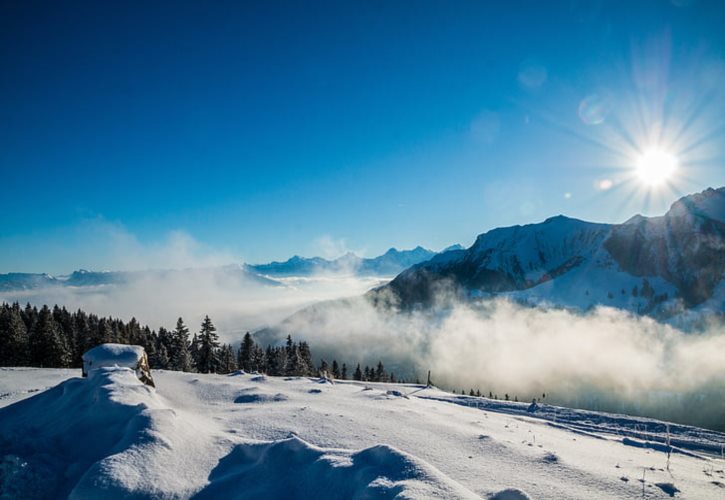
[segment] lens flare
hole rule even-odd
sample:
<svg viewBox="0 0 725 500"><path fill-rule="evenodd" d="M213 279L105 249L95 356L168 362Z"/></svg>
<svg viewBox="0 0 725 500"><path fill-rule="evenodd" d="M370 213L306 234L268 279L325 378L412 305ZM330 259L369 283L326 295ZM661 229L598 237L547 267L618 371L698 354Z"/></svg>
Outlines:
<svg viewBox="0 0 725 500"><path fill-rule="evenodd" d="M650 186L657 186L669 180L677 169L678 161L675 156L665 151L654 149L646 152L639 157L636 164L636 173L642 182Z"/></svg>

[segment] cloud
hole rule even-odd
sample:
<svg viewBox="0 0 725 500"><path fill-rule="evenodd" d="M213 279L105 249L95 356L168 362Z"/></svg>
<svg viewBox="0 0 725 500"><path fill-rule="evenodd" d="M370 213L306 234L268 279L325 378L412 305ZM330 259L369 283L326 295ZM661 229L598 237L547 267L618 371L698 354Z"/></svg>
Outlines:
<svg viewBox="0 0 725 500"><path fill-rule="evenodd" d="M380 358L400 376L424 379L429 368L437 385L446 388L472 388L523 399L549 393L549 401L604 410L640 413L707 426L722 426L721 416L725 410L725 367L721 359L725 346L725 333L720 325L704 333L686 333L648 318L635 316L610 308L600 308L585 314L558 309L527 308L505 300L492 300L473 303L449 303L434 310L402 313L374 308L367 300L355 299L318 307L292 317L282 330L295 333L309 340L316 354L352 363L375 364Z"/></svg>
<svg viewBox="0 0 725 500"><path fill-rule="evenodd" d="M321 257L331 260L335 259L343 255L351 252L360 255L364 254L359 250L352 250L348 245L344 238L334 238L329 235L322 235L315 240L314 244Z"/></svg>
<svg viewBox="0 0 725 500"><path fill-rule="evenodd" d="M150 269L177 269L216 266L240 261L231 251L215 249L200 242L183 230L173 230L166 233L158 239L144 242L122 225L102 218L97 218L83 222L76 230L76 238L85 240L95 252L94 262L102 263L102 269L132 271ZM88 264L79 263L79 267L88 267Z"/></svg>

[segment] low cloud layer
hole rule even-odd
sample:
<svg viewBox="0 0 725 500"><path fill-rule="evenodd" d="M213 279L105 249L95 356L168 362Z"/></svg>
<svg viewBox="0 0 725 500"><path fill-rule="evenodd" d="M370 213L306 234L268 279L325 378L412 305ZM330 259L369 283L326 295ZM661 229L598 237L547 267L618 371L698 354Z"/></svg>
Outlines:
<svg viewBox="0 0 725 500"><path fill-rule="evenodd" d="M398 313L378 310L363 300L350 300L296 315L284 326L305 337L325 355L335 355L347 361L370 363L382 358L400 375L424 378L430 368L435 383L445 388L472 389L529 400L546 392L550 401L612 411L627 411L659 416L714 427L722 427L725 413L725 365L721 362L725 348L725 331L720 326L703 333L686 333L648 318L635 316L610 308L602 308L583 314L562 310L526 308L504 300L454 305L431 312Z"/></svg>
<svg viewBox="0 0 725 500"><path fill-rule="evenodd" d="M67 287L0 295L0 300L55 304L128 319L133 316L148 325L173 327L176 317L183 316L194 332L205 313L212 317L224 342L238 342L244 332L280 325L260 337L260 341L280 340L288 334L311 343L315 357L347 363L351 371L358 362L371 365L381 360L399 377L424 380L429 368L437 385L449 389L474 389L524 400L546 393L548 402L612 411L637 413L722 429L725 412L725 364L721 361L725 346L725 329L720 325L699 333L687 333L645 317L639 317L606 307L586 313L523 307L503 299L466 304L448 301L434 310L405 313L374 307L360 295L381 281L345 276L286 278L276 285L258 280L233 267L216 267L178 272L141 274L127 284L95 287Z"/></svg>

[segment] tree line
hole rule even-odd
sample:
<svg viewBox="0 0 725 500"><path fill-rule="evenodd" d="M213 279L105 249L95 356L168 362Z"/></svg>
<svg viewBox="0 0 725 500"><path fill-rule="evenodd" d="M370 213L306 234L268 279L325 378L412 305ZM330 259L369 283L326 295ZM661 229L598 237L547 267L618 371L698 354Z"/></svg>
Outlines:
<svg viewBox="0 0 725 500"><path fill-rule="evenodd" d="M350 374L346 363L321 361L319 365L314 364L310 347L306 341L294 342L289 335L284 346L268 346L264 349L256 343L250 333L245 334L238 349L229 344L220 343L215 327L209 316L205 316L197 333L190 337L190 331L181 317L173 330L161 327L156 331L140 325L134 317L126 323L119 319L102 317L82 311L70 312L64 307L43 305L39 310L36 306L3 303L0 307L0 366L26 366L56 368L81 368L83 352L103 343L129 344L142 346L148 355L150 368L192 372L226 374L238 370L263 373L274 376L324 376L329 378L379 382L395 381L395 376L387 371L381 361L375 368L359 366Z"/></svg>

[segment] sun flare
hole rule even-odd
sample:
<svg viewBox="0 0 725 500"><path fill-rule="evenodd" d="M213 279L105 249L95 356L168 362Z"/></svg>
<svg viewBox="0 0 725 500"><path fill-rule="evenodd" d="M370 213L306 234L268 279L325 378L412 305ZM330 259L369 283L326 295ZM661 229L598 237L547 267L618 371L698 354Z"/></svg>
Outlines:
<svg viewBox="0 0 725 500"><path fill-rule="evenodd" d="M649 186L658 186L669 180L677 169L678 165L678 160L674 155L662 150L654 149L644 152L638 159L636 165L636 174L643 183Z"/></svg>

